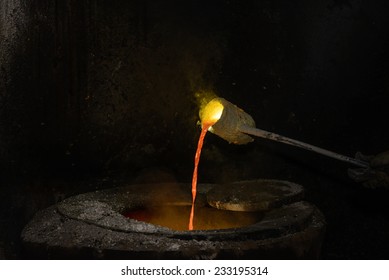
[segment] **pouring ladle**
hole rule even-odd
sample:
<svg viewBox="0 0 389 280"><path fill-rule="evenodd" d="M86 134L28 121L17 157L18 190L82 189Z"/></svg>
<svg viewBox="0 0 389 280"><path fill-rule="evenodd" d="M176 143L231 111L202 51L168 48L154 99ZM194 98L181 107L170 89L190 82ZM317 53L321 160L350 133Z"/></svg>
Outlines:
<svg viewBox="0 0 389 280"><path fill-rule="evenodd" d="M363 161L343 155L309 144L293 139L274 133L263 130L255 127L255 122L251 116L237 106L222 98L217 97L211 100L204 108L200 110L200 114L201 124L206 123L208 118L215 118L216 115L218 119L208 130L229 142L235 144L246 144L255 140L250 136L255 136L264 138L294 146L310 151L345 162L361 167L366 168L370 166L368 162Z"/></svg>

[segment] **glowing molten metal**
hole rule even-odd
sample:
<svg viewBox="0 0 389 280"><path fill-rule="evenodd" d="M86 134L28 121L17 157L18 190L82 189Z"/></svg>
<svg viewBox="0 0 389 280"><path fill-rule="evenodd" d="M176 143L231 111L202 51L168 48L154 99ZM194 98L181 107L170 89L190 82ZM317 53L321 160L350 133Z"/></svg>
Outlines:
<svg viewBox="0 0 389 280"><path fill-rule="evenodd" d="M202 130L199 138L198 145L195 156L195 162L193 175L192 182L192 204L189 222L189 227L188 225L189 230L194 230L193 220L194 222L194 208L196 197L198 166L200 158L201 151L206 133L220 118L223 112L223 106L218 100L214 99L206 105L200 112L200 116L202 128Z"/></svg>

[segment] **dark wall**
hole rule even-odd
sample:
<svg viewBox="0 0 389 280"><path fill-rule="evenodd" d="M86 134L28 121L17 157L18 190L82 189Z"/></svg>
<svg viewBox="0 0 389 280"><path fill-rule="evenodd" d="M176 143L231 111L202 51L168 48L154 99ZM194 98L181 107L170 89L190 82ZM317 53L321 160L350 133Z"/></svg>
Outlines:
<svg viewBox="0 0 389 280"><path fill-rule="evenodd" d="M81 168L87 170L134 169L152 165L173 165L171 157L187 163L194 149L198 130L196 126L198 107L195 96L197 90L212 90L248 111L260 127L349 154L359 150L368 153L376 153L387 148L388 136L381 124L388 116L388 75L385 70L388 20L383 12L389 4L369 4L359 1L301 1L294 3L271 1L211 1L211 3L171 1L70 1L23 1L13 10L4 10L15 26L2 44L3 60L7 65L2 68L2 150L4 168L11 163L16 170L43 167L76 171ZM4 8L12 4L5 0Z"/></svg>
<svg viewBox="0 0 389 280"><path fill-rule="evenodd" d="M80 169L89 171L126 170L141 168L152 164L161 165L168 163L173 166L172 157L184 158L185 162L192 157L185 156L193 150L197 130L196 125L198 108L194 93L199 89L213 87L216 67L220 67L223 49L225 45L223 34L220 34L220 20L215 20L210 11L207 16L196 2L185 4L179 2L153 1L117 1L110 3L103 1L29 1L18 7L24 11L10 11L22 14L15 24L19 25L18 38L4 44L3 49L8 51L7 87L4 94L3 121L1 126L8 138L4 142L7 163L14 162L16 170L24 169L28 172L35 172L36 167L61 169L76 173ZM21 166L21 159L28 160ZM214 3L210 8L217 10Z"/></svg>
<svg viewBox="0 0 389 280"><path fill-rule="evenodd" d="M168 180L191 181L193 157L199 135L198 116L199 90L212 91L238 105L252 115L259 127L351 156L358 150L371 155L389 148L389 135L386 123L389 118L388 25L389 4L385 1L330 0L310 1L140 1L65 0L61 1L2 0L0 6L0 173L6 189L2 196L17 209L20 221L15 227L19 229L35 211L71 194L107 186L103 184L51 186L51 181L58 182L101 179L109 182L118 178L126 182ZM364 216L372 206L360 197L370 197L373 205L383 194L366 191L346 177L347 165L303 151L259 139L247 146L233 146L213 135L208 134L200 166L199 182L221 182L262 177L286 179L306 185L308 199L314 202L331 218L345 220L349 212ZM327 256L339 256L341 242L330 241ZM382 256L366 250L353 256ZM380 221L376 215L370 226L376 228ZM354 234L357 228L356 224L343 234ZM334 204L343 204L345 208L334 210ZM388 231L387 223L382 235Z"/></svg>

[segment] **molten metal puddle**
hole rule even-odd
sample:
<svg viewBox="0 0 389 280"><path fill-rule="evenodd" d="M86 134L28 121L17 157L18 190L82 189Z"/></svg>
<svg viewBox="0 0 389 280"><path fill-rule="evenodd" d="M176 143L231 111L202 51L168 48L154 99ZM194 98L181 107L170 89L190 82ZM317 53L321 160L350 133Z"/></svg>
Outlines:
<svg viewBox="0 0 389 280"><path fill-rule="evenodd" d="M132 219L166 227L174 230L183 231L188 231L188 214L192 210L190 205L181 206L183 205L163 205L161 206L153 206L127 210L122 214L126 217ZM221 210L208 206L196 208L196 216L197 218L194 225L194 230L215 230L231 228L236 228L248 226L258 222L263 218L263 214L256 212L240 212Z"/></svg>

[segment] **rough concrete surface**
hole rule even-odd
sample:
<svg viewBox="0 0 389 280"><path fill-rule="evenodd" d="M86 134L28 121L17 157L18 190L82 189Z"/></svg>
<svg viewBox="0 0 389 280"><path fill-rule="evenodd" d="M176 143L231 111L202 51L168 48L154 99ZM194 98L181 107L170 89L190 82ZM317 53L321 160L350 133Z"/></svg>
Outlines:
<svg viewBox="0 0 389 280"><path fill-rule="evenodd" d="M122 258L179 258L202 259L231 258L318 258L325 229L324 217L316 207L306 202L295 202L276 208L264 213L262 219L258 222L244 227L215 230L178 231L152 224L125 218L120 213L120 209L128 207L139 196L139 192L134 192L133 197L127 196L128 202L125 206L121 197L119 202L111 195L107 195L100 191L70 198L38 213L23 231L22 237L25 249L25 257L52 258ZM140 196L144 195L148 188L158 189L158 185L136 185L105 191L109 194L116 193L117 197L142 188ZM223 188L223 185L205 185L203 189L206 193L216 188ZM186 185L181 184L169 189L177 193ZM258 179L257 185L265 184Z"/></svg>

